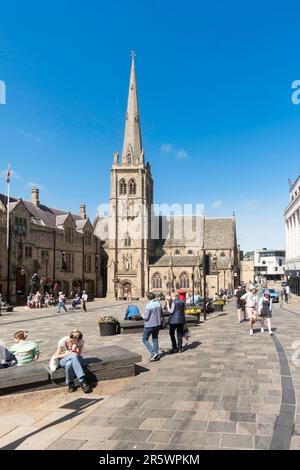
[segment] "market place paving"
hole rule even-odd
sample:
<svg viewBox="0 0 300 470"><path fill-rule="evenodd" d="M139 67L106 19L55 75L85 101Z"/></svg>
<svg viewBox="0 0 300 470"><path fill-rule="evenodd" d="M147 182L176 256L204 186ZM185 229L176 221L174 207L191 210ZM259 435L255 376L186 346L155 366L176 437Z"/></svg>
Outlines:
<svg viewBox="0 0 300 470"><path fill-rule="evenodd" d="M96 319L102 313L109 313L123 318L126 303L98 300L88 304L88 312L79 311L72 313L57 314L54 309L47 309L30 311L20 308L15 312L1 316L1 339L10 344L13 333L20 329L29 329L30 338L38 342L42 352L41 359L49 358L55 349L58 339L74 328L82 329L86 342L86 351L92 351L95 346L116 344L132 351L142 354L143 362L136 377L100 382L91 395L84 395L81 389L71 395L63 388L0 397L0 449L121 449L164 450L239 449L300 449L300 409L298 404L300 399L300 366L296 350L300 327L300 316L295 309L287 310L275 305L272 327L276 333L272 336L260 332L260 324L256 324L255 335L249 336L248 323L237 323L234 302L227 304L224 313L209 316L207 321L192 329L188 349L182 354L169 355L170 343L168 332L164 329L160 334L161 361L153 363L147 362L148 355L142 343L140 334L135 334L100 337Z"/></svg>

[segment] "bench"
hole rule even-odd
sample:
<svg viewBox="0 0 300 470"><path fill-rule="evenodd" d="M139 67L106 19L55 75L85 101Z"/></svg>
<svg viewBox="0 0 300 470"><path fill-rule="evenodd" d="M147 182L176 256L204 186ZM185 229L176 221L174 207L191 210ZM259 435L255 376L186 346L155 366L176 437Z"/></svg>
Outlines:
<svg viewBox="0 0 300 470"><path fill-rule="evenodd" d="M13 308L15 307L12 306L1 306L0 311L0 316L2 312L8 312L6 313L13 312Z"/></svg>
<svg viewBox="0 0 300 470"><path fill-rule="evenodd" d="M136 374L136 364L142 361L141 355L132 352L118 346L107 346L94 349L92 352L86 352L84 356L84 367L87 374L87 380L93 384L100 380L112 380L118 378L130 377ZM46 361L34 362L18 367L13 367L0 370L0 395L35 390L41 390L65 386L65 370L60 368L53 372L49 368L49 360Z"/></svg>
<svg viewBox="0 0 300 470"><path fill-rule="evenodd" d="M121 320L120 322L119 320L120 329L120 333L123 334L140 333L143 331L144 327L144 320ZM186 323L189 328L197 326L199 322L198 317L193 315L190 315L186 316ZM165 322L167 327L168 319L169 314L164 314Z"/></svg>

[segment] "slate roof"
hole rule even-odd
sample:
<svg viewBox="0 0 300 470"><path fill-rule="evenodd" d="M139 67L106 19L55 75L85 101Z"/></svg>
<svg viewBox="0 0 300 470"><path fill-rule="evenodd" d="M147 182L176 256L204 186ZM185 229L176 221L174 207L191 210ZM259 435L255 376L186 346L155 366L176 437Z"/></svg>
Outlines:
<svg viewBox="0 0 300 470"><path fill-rule="evenodd" d="M205 220L204 238L205 242L205 249L235 249L236 233L236 224L235 217L230 218L206 219Z"/></svg>
<svg viewBox="0 0 300 470"><path fill-rule="evenodd" d="M194 266L198 266L199 264L199 256L185 256L175 255L173 256L172 257L172 266L175 267ZM153 266L162 267L168 267L170 264L171 256L167 255L165 255L161 257L150 257L149 261L149 265ZM200 264L202 261L202 256L200 256Z"/></svg>

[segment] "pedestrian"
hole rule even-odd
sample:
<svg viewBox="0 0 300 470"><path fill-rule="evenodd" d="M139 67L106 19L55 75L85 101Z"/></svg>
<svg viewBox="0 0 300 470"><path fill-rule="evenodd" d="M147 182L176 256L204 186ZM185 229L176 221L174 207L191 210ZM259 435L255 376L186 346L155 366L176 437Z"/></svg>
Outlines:
<svg viewBox="0 0 300 470"><path fill-rule="evenodd" d="M83 309L86 313L87 312L86 303L87 305L88 296L86 292L84 291L83 290L82 297Z"/></svg>
<svg viewBox="0 0 300 470"><path fill-rule="evenodd" d="M10 351L17 360L17 365L19 366L35 361L33 360L38 360L40 352L37 344L32 341L27 339L28 335L28 330L22 330L14 333L14 339L16 344L11 347Z"/></svg>
<svg viewBox="0 0 300 470"><path fill-rule="evenodd" d="M77 377L79 384L84 392L84 393L88 393L92 392L92 386L86 382L86 375L83 369L83 359L81 354L83 349L84 344L83 335L81 331L74 329L69 336L62 337L58 342L58 347L56 352L54 355L59 361L60 367L64 368L66 376L65 381L69 388L69 392L73 392L77 390L77 388L74 382L75 377Z"/></svg>
<svg viewBox="0 0 300 470"><path fill-rule="evenodd" d="M69 309L73 311L74 311L79 304L80 306L80 296L77 292L73 300L72 301L72 308Z"/></svg>
<svg viewBox="0 0 300 470"><path fill-rule="evenodd" d="M285 288L283 287L281 291L281 300L283 303L285 292Z"/></svg>
<svg viewBox="0 0 300 470"><path fill-rule="evenodd" d="M162 318L163 314L161 305L159 301L155 298L155 294L151 292L147 292L147 297L149 301L146 307L143 315L144 321L144 329L143 336L142 340L147 350L150 354L149 362L153 362L160 359L158 353L159 349L158 344L158 338L160 329L162 322ZM149 340L150 336L152 336L152 345Z"/></svg>
<svg viewBox="0 0 300 470"><path fill-rule="evenodd" d="M261 320L261 332L264 332L264 325L265 319L267 320L267 324L269 333L272 336L273 332L271 328L272 306L272 300L270 297L270 292L266 289L261 297L260 297L258 305L258 314Z"/></svg>
<svg viewBox="0 0 300 470"><path fill-rule="evenodd" d="M250 321L250 335L253 335L253 326L256 321L257 311L257 307L258 301L256 293L257 292L255 286L250 286L250 292L248 292L241 297L242 298L240 299L245 301L246 314Z"/></svg>
<svg viewBox="0 0 300 470"><path fill-rule="evenodd" d="M63 292L59 292L58 304L58 308L57 313L60 313L60 309L63 308L64 311L67 312L67 309L65 303L66 299L65 298L65 294L64 296Z"/></svg>
<svg viewBox="0 0 300 470"><path fill-rule="evenodd" d="M179 354L183 352L182 344L183 330L185 322L185 302L179 299L179 295L175 294L171 302L167 304L167 309L170 314L169 319L169 333L171 340L172 345L171 354L179 352ZM175 330L177 337L177 343L175 337Z"/></svg>
<svg viewBox="0 0 300 470"><path fill-rule="evenodd" d="M286 285L285 288L285 302L288 303L289 301L290 292L290 288L289 285Z"/></svg>
<svg viewBox="0 0 300 470"><path fill-rule="evenodd" d="M142 320L142 317L140 313L139 309L136 305L132 304L129 304L127 308L125 313L124 320Z"/></svg>
<svg viewBox="0 0 300 470"><path fill-rule="evenodd" d="M246 290L240 285L239 285L236 293L235 296L237 299L237 308L238 322L241 323L242 321L246 321L246 320L245 301L240 299L246 294ZM244 320L241 319L241 314L243 314L244 318Z"/></svg>

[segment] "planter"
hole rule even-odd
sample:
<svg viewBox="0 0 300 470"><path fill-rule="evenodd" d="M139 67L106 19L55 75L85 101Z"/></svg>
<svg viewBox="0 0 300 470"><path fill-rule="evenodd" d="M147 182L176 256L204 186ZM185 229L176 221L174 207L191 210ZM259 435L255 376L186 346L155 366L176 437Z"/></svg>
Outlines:
<svg viewBox="0 0 300 470"><path fill-rule="evenodd" d="M105 336L116 335L118 331L118 323L99 323L99 327L100 333L101 336Z"/></svg>
<svg viewBox="0 0 300 470"><path fill-rule="evenodd" d="M223 311L224 305L217 304L213 304L214 311L221 312Z"/></svg>

